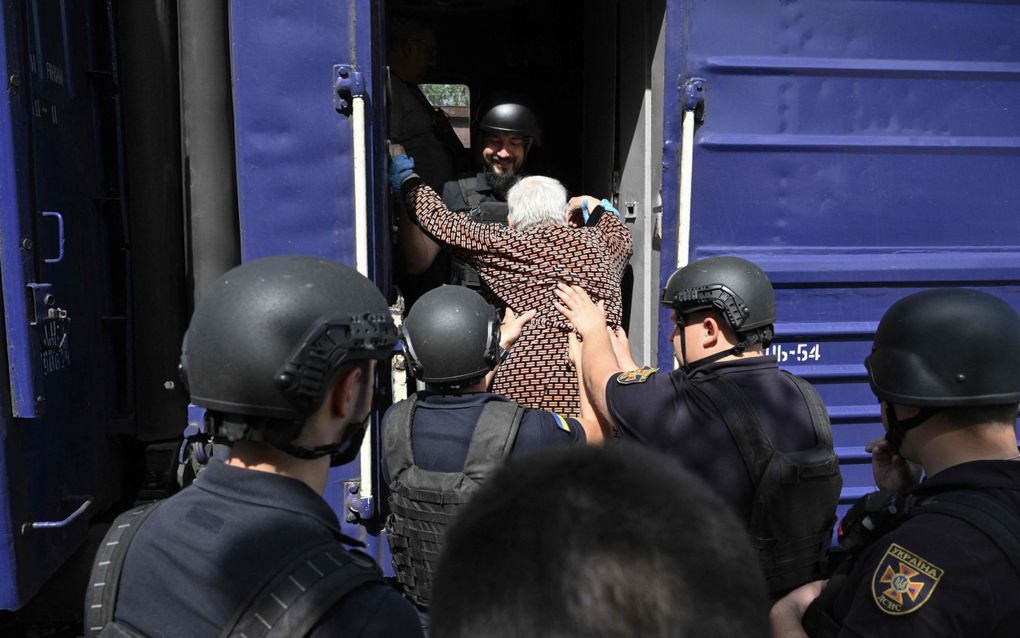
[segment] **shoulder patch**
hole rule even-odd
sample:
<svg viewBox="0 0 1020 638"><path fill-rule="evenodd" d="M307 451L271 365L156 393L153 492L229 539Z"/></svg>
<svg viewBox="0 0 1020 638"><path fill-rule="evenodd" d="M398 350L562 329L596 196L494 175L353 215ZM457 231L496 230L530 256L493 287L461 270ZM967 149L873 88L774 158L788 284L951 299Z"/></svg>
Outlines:
<svg viewBox="0 0 1020 638"><path fill-rule="evenodd" d="M945 571L925 560L916 554L893 542L888 548L877 566L872 578L872 593L875 603L882 612L891 615L905 615L917 611L929 600Z"/></svg>
<svg viewBox="0 0 1020 638"><path fill-rule="evenodd" d="M623 372L617 375L616 380L617 384L625 385L637 383L644 383L654 374L660 369L646 366L639 369Z"/></svg>
<svg viewBox="0 0 1020 638"><path fill-rule="evenodd" d="M559 414L554 412L550 414L552 414L555 422L558 428L570 434L571 430L569 423Z"/></svg>

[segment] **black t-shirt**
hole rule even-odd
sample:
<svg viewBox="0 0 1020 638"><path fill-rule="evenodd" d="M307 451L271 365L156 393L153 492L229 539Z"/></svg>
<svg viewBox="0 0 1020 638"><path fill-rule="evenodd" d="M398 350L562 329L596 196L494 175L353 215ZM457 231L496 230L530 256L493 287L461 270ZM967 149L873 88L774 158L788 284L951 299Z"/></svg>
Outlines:
<svg viewBox="0 0 1020 638"><path fill-rule="evenodd" d="M925 637L1010 638L1020 635L1020 577L995 543L971 523L941 514L925 512L919 513L869 546L856 561L846 581L833 601L833 616L843 624L839 637ZM979 491L996 500L1020 518L1020 461L974 461L950 467L928 479L912 492L920 499L961 490Z"/></svg>
<svg viewBox="0 0 1020 638"><path fill-rule="evenodd" d="M337 517L320 495L302 482L290 477L233 467L214 459L194 483L159 506L148 518L133 538L122 573L115 617L148 635L186 638L217 637L254 589L268 581L297 549L336 539L340 534ZM365 584L341 599L309 635L314 636L354 636L363 638L393 636L422 636L420 621L414 608L393 588L380 582Z"/></svg>
<svg viewBox="0 0 1020 638"><path fill-rule="evenodd" d="M674 457L682 466L703 479L723 497L745 521L750 516L754 485L720 412L703 392L694 389L685 372L678 370L671 372L655 372L640 382L623 374L610 378L605 389L607 404L624 440L633 440ZM754 406L756 416L776 449L787 452L811 449L817 444L809 409L798 387L778 369L774 356L757 356L708 364L694 371L691 378L717 372L735 383Z"/></svg>

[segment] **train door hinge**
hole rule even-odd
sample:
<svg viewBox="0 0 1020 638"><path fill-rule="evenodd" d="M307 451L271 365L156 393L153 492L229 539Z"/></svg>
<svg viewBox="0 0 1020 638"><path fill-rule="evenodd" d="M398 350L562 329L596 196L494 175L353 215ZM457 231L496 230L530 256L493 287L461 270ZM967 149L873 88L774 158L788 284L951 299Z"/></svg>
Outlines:
<svg viewBox="0 0 1020 638"><path fill-rule="evenodd" d="M348 117L352 114L353 97L365 95L365 81L364 76L361 72L354 69L353 65L347 64L341 64L333 66L334 89L333 102L336 111Z"/></svg>

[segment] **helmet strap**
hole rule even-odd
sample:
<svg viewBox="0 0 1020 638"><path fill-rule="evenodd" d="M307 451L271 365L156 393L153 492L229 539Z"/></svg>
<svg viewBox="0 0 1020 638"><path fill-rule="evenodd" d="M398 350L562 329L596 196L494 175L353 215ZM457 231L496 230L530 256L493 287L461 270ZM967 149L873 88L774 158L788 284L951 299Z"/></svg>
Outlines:
<svg viewBox="0 0 1020 638"><path fill-rule="evenodd" d="M685 330L684 329L686 324L682 316L678 316L676 324L680 332L680 340L682 360L680 367L685 373L689 375L699 368L709 364L713 363L731 355L740 355L756 340L746 338L729 349L712 354L693 362L688 362L686 350Z"/></svg>
<svg viewBox="0 0 1020 638"><path fill-rule="evenodd" d="M888 430L885 436L886 441L890 444L894 451L898 452L907 432L908 431L917 427L941 411L941 409L935 408L922 408L919 413L906 419L899 419L896 415L894 406L891 402L885 401L885 413Z"/></svg>

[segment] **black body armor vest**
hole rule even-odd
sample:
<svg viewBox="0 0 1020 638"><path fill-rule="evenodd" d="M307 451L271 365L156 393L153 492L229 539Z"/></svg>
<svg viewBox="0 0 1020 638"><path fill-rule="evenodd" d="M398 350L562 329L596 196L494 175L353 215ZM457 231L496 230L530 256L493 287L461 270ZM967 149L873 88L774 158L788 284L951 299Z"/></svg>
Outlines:
<svg viewBox="0 0 1020 638"><path fill-rule="evenodd" d="M809 383L782 370L796 384L809 409L817 441L815 448L793 452L776 450L756 416L753 405L734 382L717 373L692 378L693 385L704 393L722 414L726 425L736 443L755 488L751 514L748 526L771 597L776 598L798 586L822 577L835 520L835 508L842 486L838 457L833 448L830 422L823 401ZM831 502L832 508L817 506Z"/></svg>
<svg viewBox="0 0 1020 638"><path fill-rule="evenodd" d="M428 607L433 573L439 554L445 528L463 505L511 452L525 409L512 401L493 400L485 404L472 436L462 471L449 473L424 470L416 465L412 443L412 424L418 396L414 395L392 407L384 435L384 451L390 475L389 514L386 525L396 576L406 595L423 609Z"/></svg>

